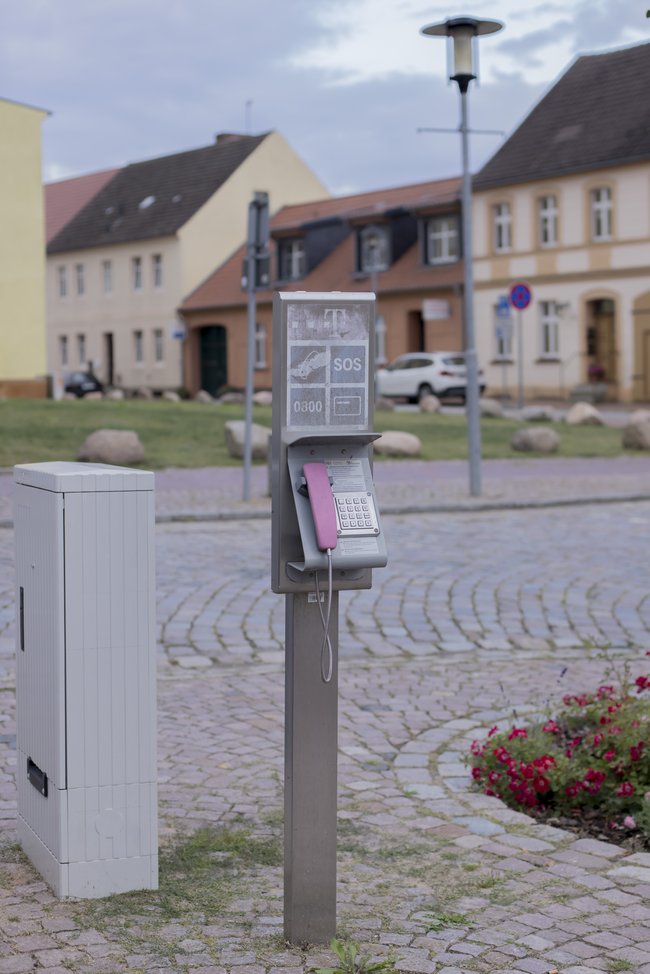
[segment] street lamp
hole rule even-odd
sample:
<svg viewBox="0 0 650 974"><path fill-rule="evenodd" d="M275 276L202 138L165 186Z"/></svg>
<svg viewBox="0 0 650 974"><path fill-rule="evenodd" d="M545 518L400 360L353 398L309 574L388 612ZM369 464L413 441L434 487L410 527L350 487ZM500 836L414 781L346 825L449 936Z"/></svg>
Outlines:
<svg viewBox="0 0 650 974"><path fill-rule="evenodd" d="M464 337L467 385L466 390L466 412L467 416L470 492L471 496L481 496L481 446L478 367L474 335L472 246L471 225L471 175L469 167L467 94L470 82L477 77L474 66L474 47L478 36L497 32L503 28L502 22L491 20L481 20L467 16L460 16L421 28L421 33L427 36L438 36L451 37L453 44L453 73L449 77L458 83L461 102L461 128L463 177L462 186L462 230L464 261Z"/></svg>

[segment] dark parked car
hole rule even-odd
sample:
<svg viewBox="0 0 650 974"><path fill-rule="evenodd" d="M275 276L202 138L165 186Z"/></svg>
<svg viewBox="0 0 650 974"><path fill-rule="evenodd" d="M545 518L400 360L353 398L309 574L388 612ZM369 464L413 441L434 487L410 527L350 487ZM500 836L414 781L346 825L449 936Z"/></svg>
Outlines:
<svg viewBox="0 0 650 974"><path fill-rule="evenodd" d="M103 385L94 374L77 371L66 375L64 381L64 392L73 394L78 397L82 397L91 392L103 392Z"/></svg>

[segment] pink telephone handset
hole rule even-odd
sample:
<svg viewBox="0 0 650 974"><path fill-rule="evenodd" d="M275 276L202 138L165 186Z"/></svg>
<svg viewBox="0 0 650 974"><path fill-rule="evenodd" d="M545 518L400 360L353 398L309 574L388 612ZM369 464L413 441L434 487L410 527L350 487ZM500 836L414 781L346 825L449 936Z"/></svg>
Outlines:
<svg viewBox="0 0 650 974"><path fill-rule="evenodd" d="M337 520L333 494L326 465L318 462L310 462L303 465L303 472L307 486L309 499L313 515L317 544L320 550L334 549L337 544Z"/></svg>

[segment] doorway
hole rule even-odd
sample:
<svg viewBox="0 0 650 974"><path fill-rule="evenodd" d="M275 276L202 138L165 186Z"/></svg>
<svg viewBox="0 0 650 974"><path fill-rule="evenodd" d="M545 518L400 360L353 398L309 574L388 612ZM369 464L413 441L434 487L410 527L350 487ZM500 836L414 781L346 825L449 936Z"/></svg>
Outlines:
<svg viewBox="0 0 650 974"><path fill-rule="evenodd" d="M590 382L599 382L614 385L618 382L615 312L615 305L613 299L595 299L587 302L586 359L587 374L586 379Z"/></svg>
<svg viewBox="0 0 650 974"><path fill-rule="evenodd" d="M633 398L638 401L650 402L650 292L646 292L635 299L633 306L634 330L634 361L633 384Z"/></svg>
<svg viewBox="0 0 650 974"><path fill-rule="evenodd" d="M200 374L201 388L214 396L218 395L222 387L226 385L228 380L227 365L227 336L225 326L213 325L200 328Z"/></svg>
<svg viewBox="0 0 650 974"><path fill-rule="evenodd" d="M421 352L425 350L424 320L421 311L408 311L407 328L407 352Z"/></svg>

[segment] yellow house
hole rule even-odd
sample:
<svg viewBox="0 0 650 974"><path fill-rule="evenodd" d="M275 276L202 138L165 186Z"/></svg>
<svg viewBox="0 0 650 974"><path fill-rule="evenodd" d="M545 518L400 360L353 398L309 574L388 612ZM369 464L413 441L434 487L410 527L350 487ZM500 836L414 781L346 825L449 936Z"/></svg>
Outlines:
<svg viewBox="0 0 650 974"><path fill-rule="evenodd" d="M41 166L41 122L49 112L0 98L0 209L3 231L0 235L0 396L40 397L46 395L46 376L44 213Z"/></svg>

